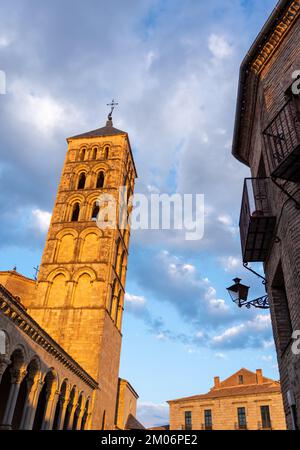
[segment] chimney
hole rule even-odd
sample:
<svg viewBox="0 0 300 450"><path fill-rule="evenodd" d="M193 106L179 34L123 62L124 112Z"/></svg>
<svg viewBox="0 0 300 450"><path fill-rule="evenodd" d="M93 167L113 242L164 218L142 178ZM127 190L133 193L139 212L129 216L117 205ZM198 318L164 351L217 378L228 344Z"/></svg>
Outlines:
<svg viewBox="0 0 300 450"><path fill-rule="evenodd" d="M263 384L263 378L262 369L257 369L256 372L257 384Z"/></svg>
<svg viewBox="0 0 300 450"><path fill-rule="evenodd" d="M220 386L220 378L218 377L214 377L214 386L215 388L219 388Z"/></svg>

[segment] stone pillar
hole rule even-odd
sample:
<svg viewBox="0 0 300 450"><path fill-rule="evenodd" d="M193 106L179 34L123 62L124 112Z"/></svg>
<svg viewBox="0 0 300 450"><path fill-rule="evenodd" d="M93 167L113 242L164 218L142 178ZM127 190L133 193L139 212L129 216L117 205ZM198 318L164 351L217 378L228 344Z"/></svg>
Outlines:
<svg viewBox="0 0 300 450"><path fill-rule="evenodd" d="M82 419L85 411L85 408L84 407L80 409L77 421L76 430L80 430L81 428Z"/></svg>
<svg viewBox="0 0 300 450"><path fill-rule="evenodd" d="M118 297L115 295L112 296L111 314L112 319L115 323L117 312Z"/></svg>
<svg viewBox="0 0 300 450"><path fill-rule="evenodd" d="M23 380L26 375L26 369L21 369L11 368L11 386L7 403L3 419L3 426L8 429L11 429L12 422L16 404L19 392L20 386Z"/></svg>
<svg viewBox="0 0 300 450"><path fill-rule="evenodd" d="M26 416L24 419L24 429L28 430L32 430L33 425L35 417L39 396L43 386L44 382L40 380L37 380L37 381L33 387L30 396L30 402L28 405L27 409Z"/></svg>
<svg viewBox="0 0 300 450"><path fill-rule="evenodd" d="M32 399L34 388L36 388L37 383L37 379L35 382L34 377L31 377L27 379L27 392L25 401L24 408L20 424L20 429L25 429L26 420L30 410L32 403Z"/></svg>
<svg viewBox="0 0 300 450"><path fill-rule="evenodd" d="M49 388L51 389L47 392L46 403L45 411L42 425L41 429L44 430L51 430L53 426L53 423L56 405L59 399L59 392L54 389L55 388Z"/></svg>
<svg viewBox="0 0 300 450"><path fill-rule="evenodd" d="M74 399L71 405L71 409L69 419L69 421L67 425L67 430L72 430L73 423L74 417L75 412L77 407L77 401L78 400Z"/></svg>
<svg viewBox="0 0 300 450"><path fill-rule="evenodd" d="M60 399L61 405L58 421L58 425L57 429L59 430L63 430L63 427L66 413L68 404L69 402L69 393L65 395L65 397Z"/></svg>
<svg viewBox="0 0 300 450"><path fill-rule="evenodd" d="M117 327L120 331L121 330L122 324L122 318L124 309L122 304L119 304L118 308L117 319Z"/></svg>
<svg viewBox="0 0 300 450"><path fill-rule="evenodd" d="M0 355L0 382L1 384L2 377L6 369L11 362L9 358L8 358L4 355Z"/></svg>

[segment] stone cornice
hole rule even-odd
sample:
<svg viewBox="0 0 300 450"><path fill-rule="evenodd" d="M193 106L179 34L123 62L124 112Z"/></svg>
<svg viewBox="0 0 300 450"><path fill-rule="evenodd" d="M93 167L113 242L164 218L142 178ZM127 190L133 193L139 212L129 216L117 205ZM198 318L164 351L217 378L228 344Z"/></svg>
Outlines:
<svg viewBox="0 0 300 450"><path fill-rule="evenodd" d="M4 286L0 284L0 313L10 319L14 324L18 328L51 355L93 389L99 388L98 384L73 358L68 353L64 351L62 347L42 329L26 311L22 305L17 300Z"/></svg>
<svg viewBox="0 0 300 450"><path fill-rule="evenodd" d="M300 0L281 0L276 7L246 56L241 66L235 123L232 151L233 155L239 160L249 166L249 156L251 136L260 74L272 57L285 38L285 37L300 16Z"/></svg>
<svg viewBox="0 0 300 450"><path fill-rule="evenodd" d="M251 69L257 74L261 72L276 50L283 40L285 36L292 26L299 15L300 11L300 0L294 0L290 6L279 21L274 25L274 29L271 33L266 42L258 52L251 65Z"/></svg>

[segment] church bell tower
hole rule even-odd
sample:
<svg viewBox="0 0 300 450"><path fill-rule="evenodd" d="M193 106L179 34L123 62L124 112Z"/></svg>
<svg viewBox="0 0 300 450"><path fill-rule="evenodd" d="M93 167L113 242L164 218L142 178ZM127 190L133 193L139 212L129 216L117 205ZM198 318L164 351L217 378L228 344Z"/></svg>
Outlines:
<svg viewBox="0 0 300 450"><path fill-rule="evenodd" d="M96 422L92 427L99 429L103 427L110 429L114 426L121 345L121 331L130 228L115 227L99 228L97 221L99 206L97 200L101 194L108 194L114 197L118 206L119 199L119 188L126 186L128 197L133 194L136 172L130 145L128 134L113 127L111 113L104 127L68 138L68 148L60 182L40 268L37 285L37 296L28 307L28 311L36 320L100 385L94 403Z"/></svg>

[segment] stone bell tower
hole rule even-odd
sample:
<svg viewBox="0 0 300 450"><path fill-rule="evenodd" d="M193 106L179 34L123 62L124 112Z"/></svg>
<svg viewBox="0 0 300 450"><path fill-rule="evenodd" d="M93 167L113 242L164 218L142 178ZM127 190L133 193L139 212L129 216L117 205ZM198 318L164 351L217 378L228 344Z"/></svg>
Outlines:
<svg viewBox="0 0 300 450"><path fill-rule="evenodd" d="M122 336L121 331L130 230L122 227L99 228L96 221L99 211L97 200L100 194L111 194L119 203L119 187L127 186L128 197L133 193L136 173L129 140L127 133L114 128L110 113L106 126L89 132L68 138L68 148L40 268L37 286L37 296L28 307L28 312L99 384L94 406L94 421L92 428L113 428L114 424Z"/></svg>

